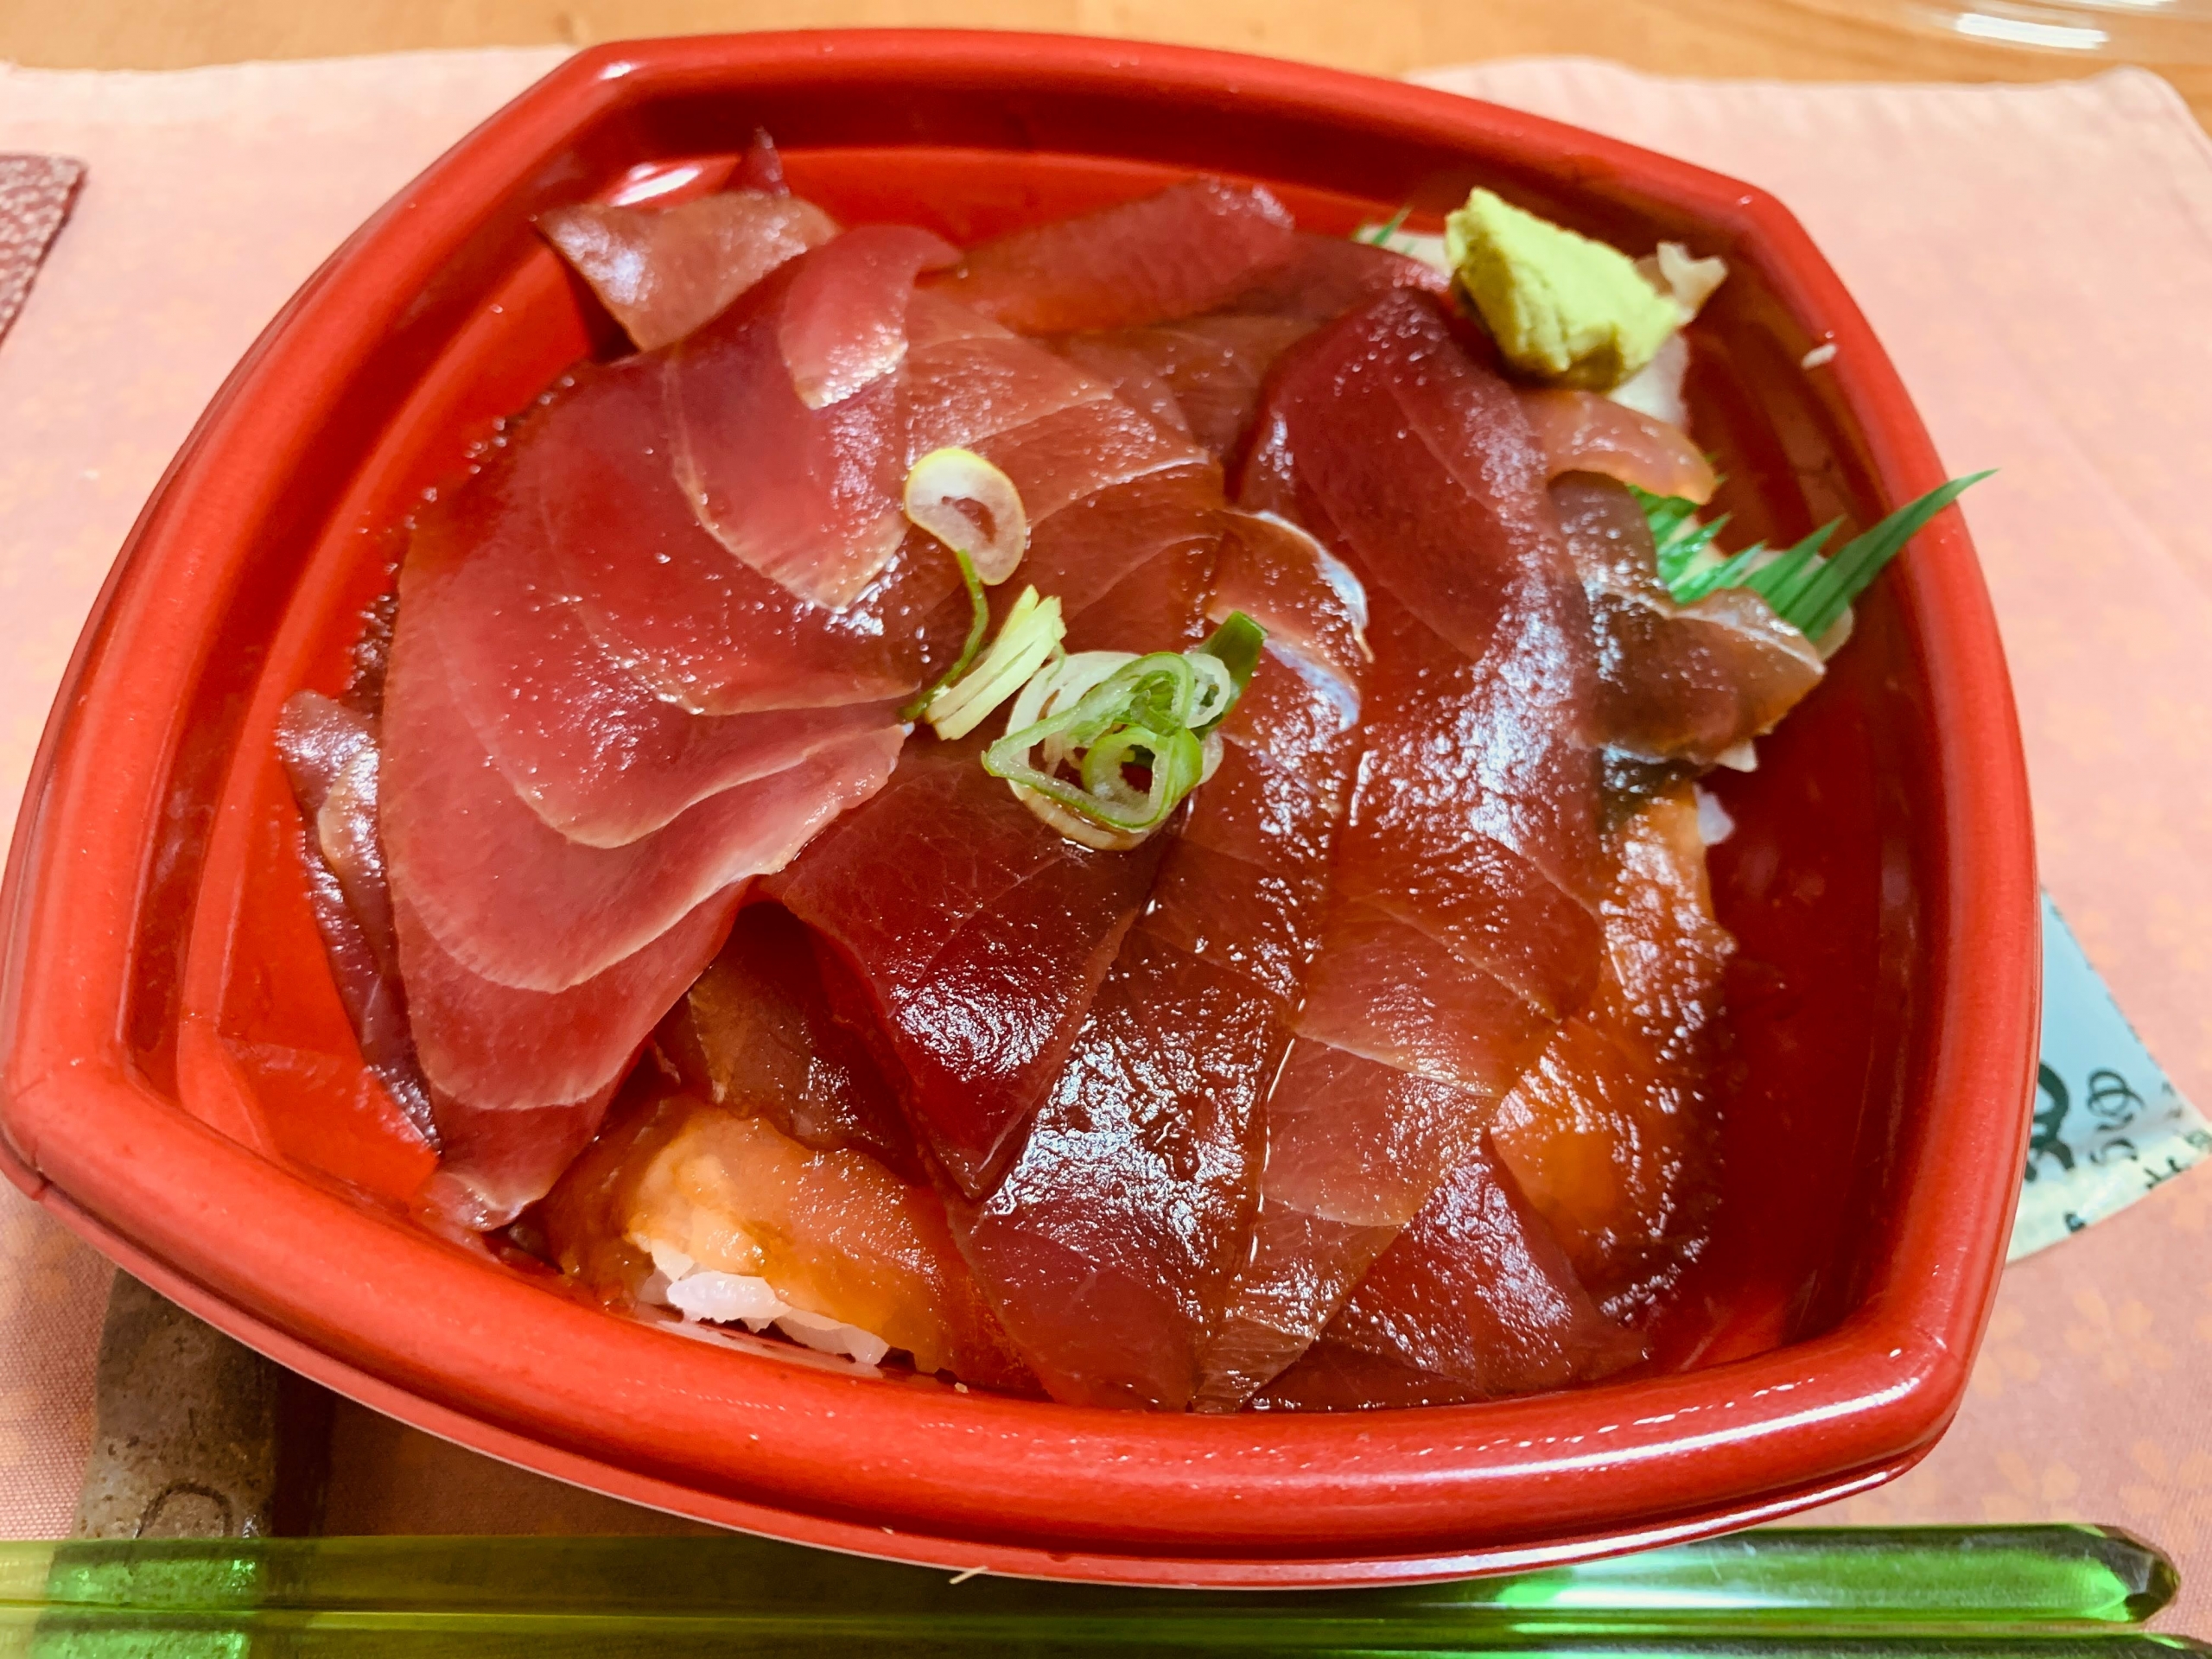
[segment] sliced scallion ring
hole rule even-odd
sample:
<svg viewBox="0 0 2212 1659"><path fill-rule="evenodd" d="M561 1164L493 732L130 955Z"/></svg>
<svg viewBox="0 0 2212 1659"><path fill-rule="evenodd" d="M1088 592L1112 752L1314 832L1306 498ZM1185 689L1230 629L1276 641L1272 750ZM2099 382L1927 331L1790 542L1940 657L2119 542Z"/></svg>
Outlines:
<svg viewBox="0 0 2212 1659"><path fill-rule="evenodd" d="M1042 668L1016 700L1007 735L985 751L983 764L1046 823L1084 844L1115 850L1135 845L1162 824L1220 761L1218 730L1255 670L1263 630L1239 612L1194 651L1132 656L1085 652ZM1129 775L1137 769L1145 774L1141 786Z"/></svg>
<svg viewBox="0 0 2212 1659"><path fill-rule="evenodd" d="M1025 506L1014 484L1001 469L971 450L947 447L930 452L913 463L903 488L903 510L909 521L950 548L967 552L980 582L993 587L1008 578L1019 565L1027 548L1027 525Z"/></svg>

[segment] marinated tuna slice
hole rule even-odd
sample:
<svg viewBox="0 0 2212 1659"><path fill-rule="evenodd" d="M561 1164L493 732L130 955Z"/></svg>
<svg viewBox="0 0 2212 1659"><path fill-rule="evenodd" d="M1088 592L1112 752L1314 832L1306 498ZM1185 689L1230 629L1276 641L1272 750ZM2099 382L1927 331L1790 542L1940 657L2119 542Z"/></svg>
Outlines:
<svg viewBox="0 0 2212 1659"><path fill-rule="evenodd" d="M1218 534L1219 478L1201 449L1116 397L1105 382L938 296L918 294L909 314L909 326L920 331L905 370L911 456L948 445L974 448L1006 472L1021 495L1032 533L1020 583L1002 584L994 600L1001 613L1023 583L1060 598L1070 627L1069 648L1159 649L1179 645L1198 615Z"/></svg>
<svg viewBox="0 0 2212 1659"><path fill-rule="evenodd" d="M515 792L548 826L576 843L618 848L661 829L691 807L731 787L779 772L839 741L895 728L895 703L863 702L716 715L695 714L657 695L601 645L563 588L547 539L548 515L533 510L555 486L543 474L557 461L542 444L521 444L496 458L458 500L425 514L410 548L404 583L410 625L434 640L453 696L469 728Z"/></svg>
<svg viewBox="0 0 2212 1659"><path fill-rule="evenodd" d="M972 447L1081 404L1103 402L1113 396L1109 386L1042 349L1038 344L1007 332L938 296L918 293L909 319L925 319L936 337L913 344L908 360L906 387L909 408L908 452L913 458L949 443ZM957 312L973 321L974 328L953 334L951 322Z"/></svg>
<svg viewBox="0 0 2212 1659"><path fill-rule="evenodd" d="M1196 435L1174 389L1165 377L1169 353L1180 343L1154 339L1169 333L1164 328L1116 331L1061 337L1051 342L1055 351L1110 386L1115 396L1166 430L1189 436Z"/></svg>
<svg viewBox="0 0 2212 1659"><path fill-rule="evenodd" d="M1552 1231L1523 1198L1484 1138L1456 1163L1416 1217L1376 1262L1326 1330L1331 1339L1465 1385L1473 1396L1495 1397L1541 1391L1593 1381L1643 1358L1641 1341L1600 1313Z"/></svg>
<svg viewBox="0 0 2212 1659"><path fill-rule="evenodd" d="M1314 326L1302 318L1238 315L1204 316L1150 327L1070 336L1054 343L1056 350L1112 386L1118 397L1179 431L1187 432L1212 457L1220 461L1236 448L1250 428L1263 378L1282 353Z"/></svg>
<svg viewBox="0 0 2212 1659"><path fill-rule="evenodd" d="M1325 703L1341 710L1340 726L1349 728L1358 717L1357 688L1374 655L1364 637L1370 617L1366 591L1350 569L1306 531L1286 521L1242 511L1228 518L1209 610L1217 617L1240 610L1262 622L1269 653L1293 669L1300 683L1326 691ZM1268 731L1268 741L1277 744L1287 734L1278 727Z"/></svg>
<svg viewBox="0 0 2212 1659"><path fill-rule="evenodd" d="M1053 1074L1153 874L1159 851L1104 855L1070 844L1037 820L978 761L991 730L955 745L925 740L910 747L883 801L848 815L773 884L772 892L827 941L854 983L861 1024L880 1028L887 1065L917 1133L958 1190L978 1194ZM918 334L903 372L911 447L972 446L1006 470L1022 492L1033 536L1021 577L1062 598L1073 642L1142 651L1183 644L1199 615L1219 529L1219 477L1194 447L1163 430L1069 364L938 296L917 296L907 315Z"/></svg>
<svg viewBox="0 0 2212 1659"><path fill-rule="evenodd" d="M1119 400L1106 396L975 443L972 447L1006 473L1020 491L1033 526L1057 512L1113 484L1205 464L1208 457L1191 442L1168 431Z"/></svg>
<svg viewBox="0 0 2212 1659"><path fill-rule="evenodd" d="M953 340L967 339L1002 339L1011 337L1011 331L986 318L970 308L925 287L918 287L909 300L906 325L909 347L906 366L910 378L922 372L920 353L929 347Z"/></svg>
<svg viewBox="0 0 2212 1659"><path fill-rule="evenodd" d="M1419 1407L1467 1403L1483 1397L1470 1386L1410 1368L1395 1360L1355 1347L1326 1331L1304 1354L1247 1403L1254 1411L1327 1411L1401 1409Z"/></svg>
<svg viewBox="0 0 2212 1659"><path fill-rule="evenodd" d="M1499 1113L1492 1131L1497 1151L1532 1205L1557 1235L1583 1282L1617 1318L1639 1312L1696 1251L1707 1218L1694 1196L1711 1190L1713 1104L1707 1094L1720 1014L1723 969L1734 944L1713 915L1694 791L1685 785L1646 804L1607 837L1615 876L1605 901L1605 970L1588 1009L1567 1021Z"/></svg>
<svg viewBox="0 0 2212 1659"><path fill-rule="evenodd" d="M1586 1002L1599 976L1602 878L1596 753L1588 737L1596 681L1586 607L1544 489L1543 461L1510 388L1465 354L1430 296L1400 293L1365 305L1306 346L1273 385L1255 464L1274 499L1294 498L1299 519L1321 534L1365 585L1372 607L1359 783L1332 857L1328 904L1293 1043L1267 1108L1267 1160L1253 1249L1207 1364L1201 1402L1219 1408L1245 1401L1311 1344L1370 1264L1421 1209L1565 1017Z"/></svg>
<svg viewBox="0 0 2212 1659"><path fill-rule="evenodd" d="M429 1216L444 1225L486 1233L512 1224L553 1185L597 1135L620 1085L619 1077L582 1100L563 1104L513 1109L474 1107L434 1090L433 1099L441 1137L441 1161L416 1202Z"/></svg>
<svg viewBox="0 0 2212 1659"><path fill-rule="evenodd" d="M1298 232L1291 258L1230 301L1224 308L1232 313L1302 320L1313 324L1333 321L1358 306L1393 289L1407 289L1442 297L1450 289L1450 278L1435 268L1393 251L1351 238Z"/></svg>
<svg viewBox="0 0 2212 1659"><path fill-rule="evenodd" d="M836 236L838 226L821 208L788 194L743 188L658 209L589 203L553 209L537 221L543 233L585 279L640 350L652 350L680 339L708 321L779 265Z"/></svg>
<svg viewBox="0 0 2212 1659"><path fill-rule="evenodd" d="M1682 429L1592 392L1568 390L1523 391L1518 395L1553 479L1569 473L1600 474L1662 497L1678 497L1701 504L1710 499L1719 482L1711 464Z"/></svg>
<svg viewBox="0 0 2212 1659"><path fill-rule="evenodd" d="M738 899L736 890L714 895L633 954L581 983L551 993L514 988L477 975L449 954L412 912L404 887L397 887L394 905L400 961L418 1053L442 1139L443 1156L430 1199L450 1217L477 1229L500 1226L543 1194L595 1131L607 1103L658 1018L716 952Z"/></svg>
<svg viewBox="0 0 2212 1659"><path fill-rule="evenodd" d="M389 893L377 824L378 756L374 719L350 706L309 690L288 699L278 724L277 745L304 822L302 855L311 905L341 999L367 1064L418 1132L435 1145L438 1137L410 1029Z"/></svg>
<svg viewBox="0 0 2212 1659"><path fill-rule="evenodd" d="M741 910L722 950L660 1027L655 1040L692 1091L715 1104L771 1120L780 1133L816 1151L858 1147L906 1179L924 1179L898 1101L861 1040L836 1022L805 928L779 906L755 903Z"/></svg>
<svg viewBox="0 0 2212 1659"><path fill-rule="evenodd" d="M883 791L827 829L764 889L818 933L849 970L863 1006L855 1017L879 1033L911 1122L954 1182L972 1197L987 1189L995 1165L1063 1063L1084 1013L1150 886L1160 849L1153 842L1129 854L1100 853L1068 842L1027 810L979 763L990 733L959 741L910 743Z"/></svg>
<svg viewBox="0 0 2212 1659"><path fill-rule="evenodd" d="M1115 397L1109 385L1035 344L991 326L991 333L953 332L948 301L925 314L915 308L936 337L911 352L905 379L909 461L945 445L974 448L1005 472L1019 491L1033 528L1070 505L1116 484L1205 463L1206 454L1192 442Z"/></svg>
<svg viewBox="0 0 2212 1659"><path fill-rule="evenodd" d="M766 129L756 128L753 139L740 159L732 181L737 188L764 193L774 196L788 196L790 193L779 149Z"/></svg>
<svg viewBox="0 0 2212 1659"><path fill-rule="evenodd" d="M953 1205L966 1253L1022 1355L1054 1398L1071 1404L1183 1409L1195 1389L1195 1352L1247 1231L1258 1146L1253 1131L1271 1055L1281 1052L1284 1009L1231 969L1137 931L1124 943L1008 1172L981 1206Z"/></svg>
<svg viewBox="0 0 2212 1659"><path fill-rule="evenodd" d="M892 373L908 351L906 317L916 277L922 270L952 264L958 251L933 234L908 226L862 226L796 268L776 322L777 340L792 385L807 408L817 410L842 401Z"/></svg>
<svg viewBox="0 0 2212 1659"><path fill-rule="evenodd" d="M400 958L422 1068L434 1091L481 1108L514 1109L581 1101L614 1082L658 1019L719 947L739 896L734 891L711 895L639 950L584 981L554 992L517 988L479 975L445 950L414 910L404 886L396 884L394 911Z"/></svg>
<svg viewBox="0 0 2212 1659"><path fill-rule="evenodd" d="M700 523L742 564L813 604L842 610L860 598L891 562L906 531L899 504L906 455L896 368L906 355L905 316L916 271L952 251L935 237L901 226L862 226L789 264L741 303L670 348L665 367L676 476Z"/></svg>
<svg viewBox="0 0 2212 1659"><path fill-rule="evenodd" d="M400 925L404 944L410 913L454 960L491 982L518 989L554 993L582 983L640 950L710 896L765 870L780 868L818 827L880 787L897 756L904 728L881 725L826 743L789 766L704 798L652 834L616 848L594 847L565 838L531 810L485 752L458 704L435 640L403 608L386 692L380 826L394 889L407 900ZM419 995L414 1012L418 1039L429 1050Z"/></svg>
<svg viewBox="0 0 2212 1659"><path fill-rule="evenodd" d="M1198 1356L1249 1240L1259 1166L1258 1111L1287 1044L1322 900L1328 851L1347 793L1357 742L1361 607L1357 583L1309 538L1284 524L1229 515L1212 614L1243 608L1269 630L1268 645L1249 694L1224 727L1225 756L1166 854L1147 906L1121 949L1007 1173L984 1203L951 1205L962 1244L1024 1357L1055 1399L1075 1403L1183 1409L1198 1382Z"/></svg>
<svg viewBox="0 0 2212 1659"><path fill-rule="evenodd" d="M663 700L694 712L716 715L903 700L928 678L937 653L957 650L966 626L966 603L954 561L926 537L908 536L863 595L841 611L817 605L740 563L700 526L676 477L661 358L653 356L584 373L524 423L510 440L517 481L505 511L527 517L514 534L528 538L535 522L550 545L555 582L606 652ZM474 487L440 508L477 518L455 540L491 534L496 484L479 506ZM752 487L764 498L796 485L764 458ZM821 461L835 475L846 463L832 447ZM861 459L874 467L882 457L863 444Z"/></svg>
<svg viewBox="0 0 2212 1659"><path fill-rule="evenodd" d="M1250 431L1263 380L1285 352L1317 326L1396 287L1444 293L1448 280L1430 268L1390 251L1348 239L1299 232L1292 260L1231 300L1224 311L1147 327L1069 335L1054 342L1055 349L1112 385L1118 397L1175 430L1187 432L1216 460L1225 460L1240 448Z"/></svg>
<svg viewBox="0 0 2212 1659"><path fill-rule="evenodd" d="M927 1186L906 1183L860 1149L810 1147L785 1135L768 1117L680 1095L641 1104L578 1162L543 1209L548 1238L565 1268L612 1301L640 1295L696 1319L778 1329L801 1343L873 1363L898 1349L922 1371L947 1370L972 1383L1021 1390L1029 1383L952 1243L938 1198Z"/></svg>
<svg viewBox="0 0 2212 1659"><path fill-rule="evenodd" d="M1199 177L1150 196L1048 225L1014 232L969 250L952 270L931 279L931 286L1018 333L1040 334L1133 327L1189 316L1218 308L1294 257L1298 247L1290 214L1266 189Z"/></svg>
<svg viewBox="0 0 2212 1659"><path fill-rule="evenodd" d="M1643 512L1627 490L1609 477L1574 472L1555 480L1550 491L1587 594L1599 648L1599 732L1608 749L1637 760L1709 767L1732 749L1771 729L1823 675L1822 660L1813 644L1777 616L1763 598L1748 589L1724 588L1688 607L1675 604L1658 578L1652 534Z"/></svg>
<svg viewBox="0 0 2212 1659"><path fill-rule="evenodd" d="M1020 580L1062 598L1069 651L1109 649L1143 652L1179 649L1195 642L1202 628L1201 614L1220 539L1222 500L1218 476L1211 468L1185 467L1100 490L1034 525Z"/></svg>

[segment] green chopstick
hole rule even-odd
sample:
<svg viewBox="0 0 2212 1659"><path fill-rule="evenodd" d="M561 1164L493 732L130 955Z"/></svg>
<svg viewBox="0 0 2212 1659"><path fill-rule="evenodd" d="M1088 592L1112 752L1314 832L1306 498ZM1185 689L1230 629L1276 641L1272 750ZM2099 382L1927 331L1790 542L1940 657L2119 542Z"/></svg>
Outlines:
<svg viewBox="0 0 2212 1659"><path fill-rule="evenodd" d="M60 1659L257 1659L257 1656L490 1656L563 1659L569 1655L1216 1653L1736 1655L1746 1659L1825 1659L1825 1656L2114 1656L2211 1650L2139 1627L2172 1599L2177 1580L2164 1555L2124 1534L2088 1526L1901 1529L1774 1529L1521 1575L1363 1591L1202 1592L1046 1584L889 1565L734 1535L678 1538L385 1538L0 1544L0 1653Z"/></svg>

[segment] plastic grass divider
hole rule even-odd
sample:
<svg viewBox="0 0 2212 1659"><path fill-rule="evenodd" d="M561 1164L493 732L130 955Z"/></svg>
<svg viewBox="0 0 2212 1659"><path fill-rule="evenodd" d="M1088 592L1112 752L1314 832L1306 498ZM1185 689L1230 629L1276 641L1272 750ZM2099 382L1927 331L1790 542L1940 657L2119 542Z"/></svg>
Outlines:
<svg viewBox="0 0 2212 1659"><path fill-rule="evenodd" d="M569 1655L1223 1653L1736 1655L1749 1659L1840 1656L2130 1656L2212 1650L2139 1627L2171 1600L2178 1582L2167 1558L2125 1534L2091 1526L1897 1529L1775 1529L1522 1575L1365 1591L1249 1593L1109 1589L980 1577L883 1564L747 1538L390 1538L0 1543L0 1653L55 1659L257 1659L257 1656L488 1656L561 1659Z"/></svg>

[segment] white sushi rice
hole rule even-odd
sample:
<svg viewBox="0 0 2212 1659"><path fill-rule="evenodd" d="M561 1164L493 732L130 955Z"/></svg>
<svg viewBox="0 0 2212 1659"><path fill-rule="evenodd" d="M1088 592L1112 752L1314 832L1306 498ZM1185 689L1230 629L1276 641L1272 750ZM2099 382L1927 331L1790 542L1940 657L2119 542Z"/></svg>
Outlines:
<svg viewBox="0 0 2212 1659"><path fill-rule="evenodd" d="M1698 829L1702 844L1708 848L1720 844L1732 836L1736 826L1733 819L1720 801L1700 786L1694 785Z"/></svg>
<svg viewBox="0 0 2212 1659"><path fill-rule="evenodd" d="M875 1365L890 1351L891 1344L871 1332L785 1304L765 1278L702 1268L693 1257L664 1241L632 1234L630 1241L650 1254L657 1272L640 1290L642 1298L677 1310L688 1321L741 1325L756 1333L772 1326L798 1343L820 1351L847 1356L864 1364Z"/></svg>
<svg viewBox="0 0 2212 1659"><path fill-rule="evenodd" d="M1681 333L1669 336L1646 366L1605 394L1610 400L1660 421L1686 428L1689 416L1683 390L1690 360L1688 343Z"/></svg>

